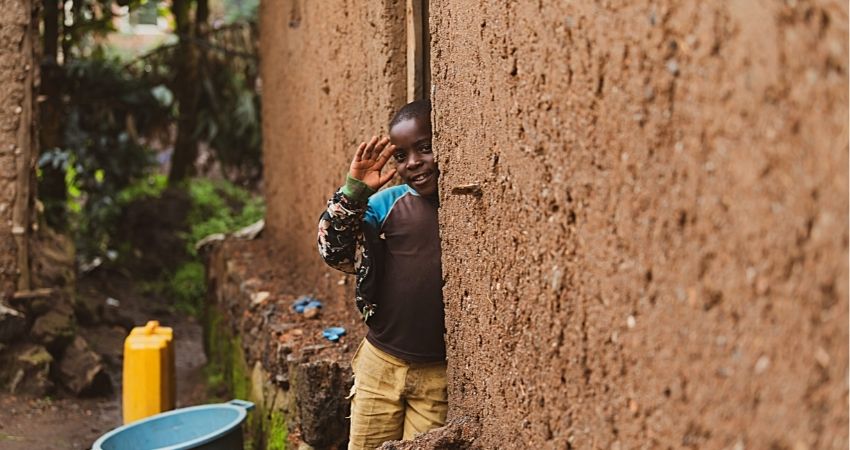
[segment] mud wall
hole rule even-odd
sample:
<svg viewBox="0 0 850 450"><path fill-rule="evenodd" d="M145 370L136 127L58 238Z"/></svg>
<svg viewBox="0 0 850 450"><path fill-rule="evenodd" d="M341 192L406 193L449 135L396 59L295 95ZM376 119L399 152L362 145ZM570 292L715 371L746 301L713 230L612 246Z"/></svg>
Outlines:
<svg viewBox="0 0 850 450"><path fill-rule="evenodd" d="M847 4L836 0L772 2L658 2L539 4L483 0L475 9L458 0L430 1L432 95L436 146L441 170L441 215L450 371L451 421L480 426L476 444L484 448L846 448L848 444L848 255ZM292 273L291 292L322 292L337 300L351 292L316 256L314 224L328 195L341 183L352 150L360 140L383 130L394 108L404 102L404 1L312 1L263 2L260 12L268 243L278 248L278 264ZM476 184L482 195L465 195L476 190L455 187Z"/></svg>
<svg viewBox="0 0 850 450"><path fill-rule="evenodd" d="M34 13L37 2L30 0L0 0L0 106L0 162L0 298L9 297L15 290L29 288L28 253L27 237L30 233L31 189L32 184L34 145L33 132L33 85L35 78L34 56L36 36Z"/></svg>
<svg viewBox="0 0 850 450"><path fill-rule="evenodd" d="M459 0L432 1L430 18L435 140L441 171L441 216L450 371L450 418L470 418L482 425L477 444L485 448L846 448L848 444L848 259L847 4L838 0L779 2L750 1L508 2L483 0L475 9ZM453 187L477 183L483 195L452 195Z"/></svg>
<svg viewBox="0 0 850 450"><path fill-rule="evenodd" d="M315 241L316 222L328 198L343 183L351 157L359 142L379 133L386 133L386 126L395 108L403 102L406 94L405 59L404 0L365 1L325 1L287 0L263 2L261 8L261 72L263 83L263 119L265 191L268 206L267 221L269 234L280 248L281 261L295 273L293 281L309 291L335 291L340 298L350 294L350 287L340 290L336 288L340 275L325 266L318 256Z"/></svg>

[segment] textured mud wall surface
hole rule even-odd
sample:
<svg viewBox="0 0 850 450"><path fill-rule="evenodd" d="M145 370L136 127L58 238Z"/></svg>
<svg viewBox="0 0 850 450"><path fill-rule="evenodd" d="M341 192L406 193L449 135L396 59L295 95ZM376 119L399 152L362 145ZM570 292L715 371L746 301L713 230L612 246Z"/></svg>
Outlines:
<svg viewBox="0 0 850 450"><path fill-rule="evenodd" d="M33 6L31 0L0 0L0 68L0 114L0 297L8 296L17 288L19 269L18 248L28 222L27 208L22 208L19 199L22 189L28 188L29 179L21 179L19 165L28 165L32 141L28 138L31 124L33 69L33 29L30 25ZM25 228L15 228L23 223Z"/></svg>
<svg viewBox="0 0 850 450"><path fill-rule="evenodd" d="M450 418L476 418L482 425L478 445L487 448L846 448L848 444L848 265L847 3L842 1L622 2L483 2L471 9L466 1L431 1L432 60L435 142L441 169L441 215L450 371ZM451 195L453 186L479 183L483 196Z"/></svg>
<svg viewBox="0 0 850 450"><path fill-rule="evenodd" d="M328 198L343 182L353 153L360 141L379 133L386 133L387 123L395 109L405 102L405 75L404 0L364 1L323 1L289 0L263 2L261 14L261 72L263 83L264 168L268 208L267 221L269 232L281 248L281 262L301 276L298 280L306 290L335 288L340 277L320 260L315 244L316 224ZM334 291L337 296L350 299L350 283L347 288Z"/></svg>

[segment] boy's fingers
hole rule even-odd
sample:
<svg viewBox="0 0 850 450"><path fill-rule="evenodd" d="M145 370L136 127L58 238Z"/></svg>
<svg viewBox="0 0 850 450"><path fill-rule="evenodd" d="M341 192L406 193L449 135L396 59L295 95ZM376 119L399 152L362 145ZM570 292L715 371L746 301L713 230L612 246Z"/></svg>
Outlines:
<svg viewBox="0 0 850 450"><path fill-rule="evenodd" d="M365 148L365 151L363 155L363 159L365 159L369 160L373 158L373 151L375 146L378 141L378 137L377 136L373 136Z"/></svg>
<svg viewBox="0 0 850 450"><path fill-rule="evenodd" d="M376 156L381 154L388 143L389 145L389 140L387 137L383 137L385 138L380 139L377 144L375 148L374 152Z"/></svg>
<svg viewBox="0 0 850 450"><path fill-rule="evenodd" d="M385 147L382 152L380 156L383 157L388 158L394 153L397 148L394 144L390 144Z"/></svg>
<svg viewBox="0 0 850 450"><path fill-rule="evenodd" d="M366 146L366 142L361 142L361 143L358 147L353 159L353 162L357 162L361 161L364 150Z"/></svg>
<svg viewBox="0 0 850 450"><path fill-rule="evenodd" d="M385 165L391 156L394 152L396 148L394 145L388 145L381 153L377 161L377 166L379 170Z"/></svg>
<svg viewBox="0 0 850 450"><path fill-rule="evenodd" d="M382 186L391 180L396 174L397 170L395 169L391 169L385 174L381 176L379 180L381 185Z"/></svg>

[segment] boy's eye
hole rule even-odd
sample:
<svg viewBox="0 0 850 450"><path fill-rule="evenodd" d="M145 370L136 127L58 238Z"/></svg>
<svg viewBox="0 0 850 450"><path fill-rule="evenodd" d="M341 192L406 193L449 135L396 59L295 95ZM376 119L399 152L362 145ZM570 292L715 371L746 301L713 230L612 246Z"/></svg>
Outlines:
<svg viewBox="0 0 850 450"><path fill-rule="evenodd" d="M394 152L393 157L394 158L396 162L403 162L406 156L405 152L401 151L398 151Z"/></svg>
<svg viewBox="0 0 850 450"><path fill-rule="evenodd" d="M423 153L430 153L432 152L432 148L430 143L428 144L423 144L419 149L420 152Z"/></svg>

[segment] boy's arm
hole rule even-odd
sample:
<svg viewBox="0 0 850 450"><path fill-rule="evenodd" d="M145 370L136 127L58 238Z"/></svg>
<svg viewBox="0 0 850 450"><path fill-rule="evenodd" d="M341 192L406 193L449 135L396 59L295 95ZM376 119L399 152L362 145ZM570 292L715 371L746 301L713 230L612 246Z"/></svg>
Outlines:
<svg viewBox="0 0 850 450"><path fill-rule="evenodd" d="M368 197L375 192L371 188L358 180L348 176L346 183L341 189L336 192L328 202L327 207L321 216L318 227L318 247L320 255L328 265L338 270L352 274L356 272L356 266L355 261L359 256L362 246L362 220L368 204Z"/></svg>
<svg viewBox="0 0 850 450"><path fill-rule="evenodd" d="M368 198L396 174L394 169L382 174L382 170L395 148L387 138L380 139L373 137L370 141L361 143L356 152L350 166L349 173L345 185L333 195L319 221L318 234L318 250L324 261L330 266L347 273L356 273L363 246L362 219L368 205Z"/></svg>

